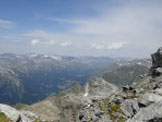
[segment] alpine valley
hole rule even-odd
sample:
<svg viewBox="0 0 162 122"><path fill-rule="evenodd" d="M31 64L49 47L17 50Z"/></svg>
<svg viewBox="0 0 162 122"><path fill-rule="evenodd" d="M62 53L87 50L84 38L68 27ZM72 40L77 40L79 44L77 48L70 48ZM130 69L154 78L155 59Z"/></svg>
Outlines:
<svg viewBox="0 0 162 122"><path fill-rule="evenodd" d="M30 54L26 55L10 54L1 54L0 57L0 110L0 121L5 122L161 122L162 118L161 114L157 114L161 112L161 84L160 86L161 78L161 64L162 56L161 51L161 47L156 53L152 55L152 61L149 59L131 59L100 57L73 57L50 55L44 55Z"/></svg>

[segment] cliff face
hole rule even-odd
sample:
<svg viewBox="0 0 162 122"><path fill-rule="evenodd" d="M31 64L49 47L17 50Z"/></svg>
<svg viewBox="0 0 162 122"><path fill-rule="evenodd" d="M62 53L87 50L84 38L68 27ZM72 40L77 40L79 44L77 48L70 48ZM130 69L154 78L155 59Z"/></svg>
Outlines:
<svg viewBox="0 0 162 122"><path fill-rule="evenodd" d="M51 122L162 122L162 52L162 47L156 53L152 54L152 66L149 71L149 73L142 76L140 76L140 80L134 84L130 86L118 87L114 85L109 83L101 78L96 78L90 81L83 87L77 85L72 89L61 93L57 96L50 96L44 100L34 104L30 106L26 106L20 109L20 113L22 110L33 112L33 117L37 118L41 121L45 120ZM22 118L28 118L21 113ZM0 111L3 112L1 106L0 107ZM8 114L4 112L6 115Z"/></svg>

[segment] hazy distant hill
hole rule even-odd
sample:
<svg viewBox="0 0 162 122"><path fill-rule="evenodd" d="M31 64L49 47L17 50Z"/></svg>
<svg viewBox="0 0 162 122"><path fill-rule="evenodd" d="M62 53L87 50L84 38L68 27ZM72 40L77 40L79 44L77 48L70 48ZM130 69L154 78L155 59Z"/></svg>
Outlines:
<svg viewBox="0 0 162 122"><path fill-rule="evenodd" d="M126 61L128 60L122 61L120 61L114 64L102 73L100 74L100 78L101 77L107 81L114 84L121 86L125 85L129 85L139 80L141 74L142 75L148 73L149 69L151 66L151 60L149 59L137 59L139 60L134 60Z"/></svg>

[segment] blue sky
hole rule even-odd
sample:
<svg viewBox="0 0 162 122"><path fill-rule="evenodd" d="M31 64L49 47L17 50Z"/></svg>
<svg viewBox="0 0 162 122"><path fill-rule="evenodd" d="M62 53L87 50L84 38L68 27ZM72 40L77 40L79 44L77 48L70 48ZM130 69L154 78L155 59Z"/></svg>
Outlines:
<svg viewBox="0 0 162 122"><path fill-rule="evenodd" d="M149 57L151 53L155 51L158 47L162 46L162 1L160 0L0 0L0 52L3 53L7 52L20 53L29 53L31 52L40 53L77 56L99 56L122 57Z"/></svg>

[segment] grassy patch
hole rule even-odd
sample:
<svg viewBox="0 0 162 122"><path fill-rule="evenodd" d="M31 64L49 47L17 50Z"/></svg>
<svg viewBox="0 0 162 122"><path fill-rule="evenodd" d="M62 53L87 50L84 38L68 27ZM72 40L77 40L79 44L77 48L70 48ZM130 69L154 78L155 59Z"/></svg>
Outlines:
<svg viewBox="0 0 162 122"><path fill-rule="evenodd" d="M110 100L109 99L108 97L107 99L105 99L104 98L103 103L104 104L100 105L100 110L105 111L106 111L107 107L108 104Z"/></svg>
<svg viewBox="0 0 162 122"><path fill-rule="evenodd" d="M11 122L13 121L8 118L7 117L4 113L0 112L0 122Z"/></svg>
<svg viewBox="0 0 162 122"><path fill-rule="evenodd" d="M110 119L114 122L125 122L126 120L126 119L119 115L123 115L125 113L122 112L120 104L119 105L117 104L112 104L108 112L107 113L109 116L110 114Z"/></svg>

